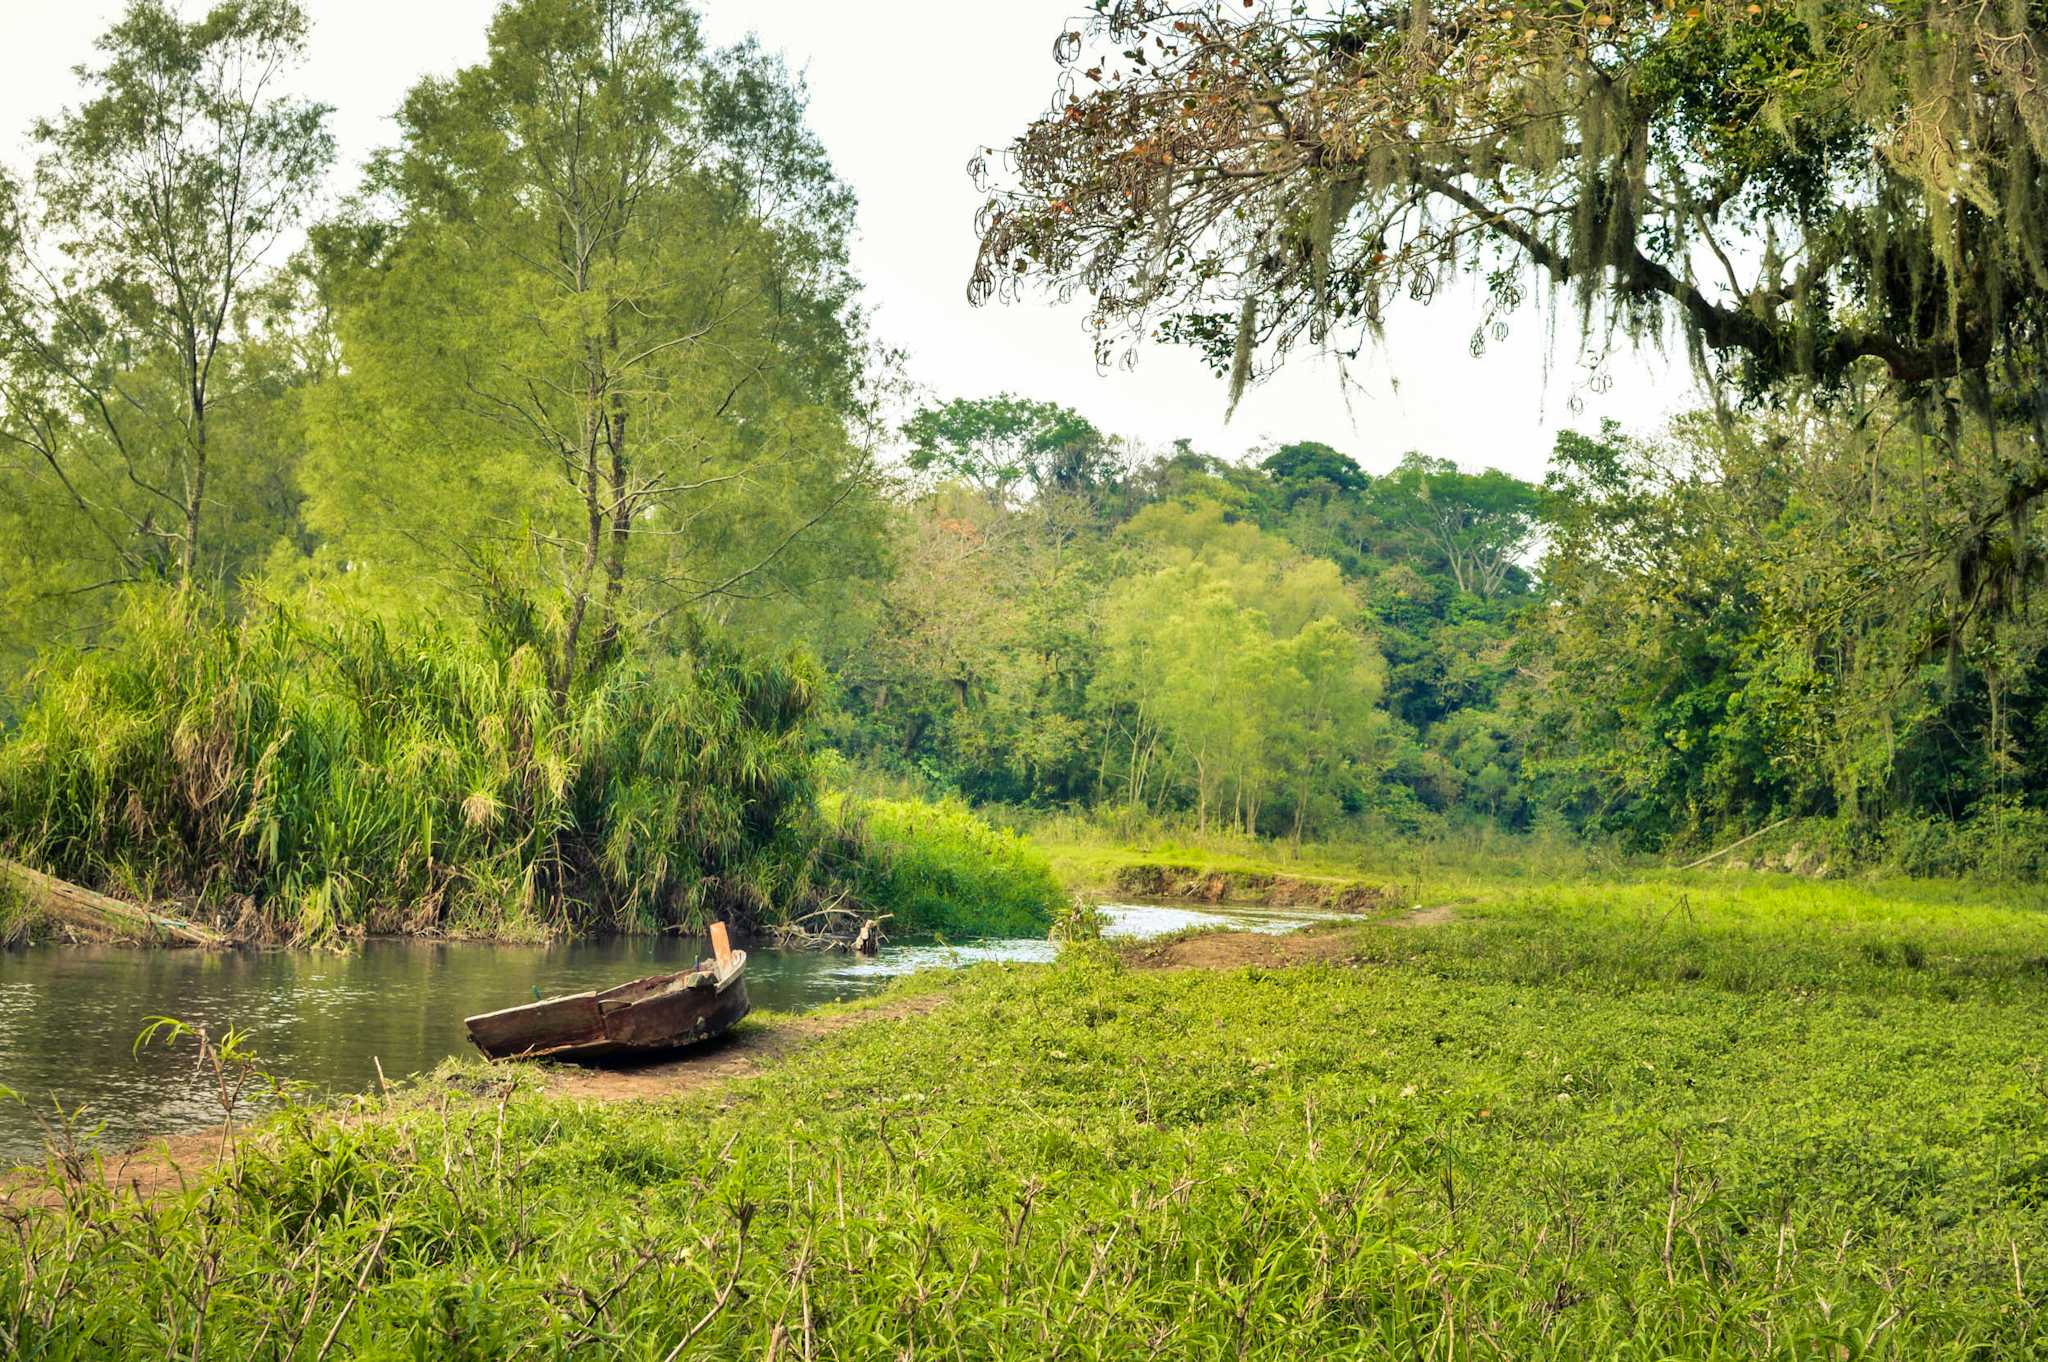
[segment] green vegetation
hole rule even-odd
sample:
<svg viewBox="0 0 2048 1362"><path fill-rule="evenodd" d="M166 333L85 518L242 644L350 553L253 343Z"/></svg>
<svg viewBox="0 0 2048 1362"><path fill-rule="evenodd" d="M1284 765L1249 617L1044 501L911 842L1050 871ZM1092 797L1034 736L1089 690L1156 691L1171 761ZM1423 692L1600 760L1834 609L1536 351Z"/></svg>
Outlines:
<svg viewBox="0 0 2048 1362"><path fill-rule="evenodd" d="M1619 343L1682 338L1705 392L1662 432L1571 433L1482 471L1419 452L1280 442L1239 461L1138 445L1031 395L945 396L897 420L903 374L871 335L849 251L855 203L807 121L802 83L751 41L717 50L687 0L505 0L473 65L418 81L356 185L330 185L329 110L289 92L313 31L296 0L129 1L20 174L0 170L0 854L278 939L767 927L886 914L895 935L1051 934L1061 960L907 983L943 1001L831 1033L757 1017L804 1055L716 1091L631 1108L551 1097L537 1072L452 1065L410 1091L271 1116L228 1167L176 1191L112 1187L60 1113L45 1182L0 1190L0 1341L9 1357L989 1356L2006 1358L2048 1355L2048 624L2037 602L2048 559L2048 255L2041 5L1736 6L1103 4L1060 36L1061 99L1007 149L970 292L1085 291L1104 362L1120 325L1196 348L1240 394L1299 343L1348 354L1399 311L1483 280L1475 357L1540 287L1605 386ZM1366 907L1373 918L1301 937L1107 944L1086 893L1137 889ZM157 1020L148 1035L197 1050L229 1120L262 1084L243 1032ZM33 917L0 883L0 942Z"/></svg>
<svg viewBox="0 0 2048 1362"><path fill-rule="evenodd" d="M559 699L531 641L308 619L278 608L229 625L181 592L137 594L114 647L88 655L50 682L0 755L0 826L14 830L18 853L78 881L119 885L145 898L192 897L219 914L245 904L291 938L390 930L511 935L602 925L631 930L697 926L722 915L750 924L811 897L813 773L806 723L819 680L802 659L751 660L709 632L671 661L621 661Z"/></svg>
<svg viewBox="0 0 2048 1362"><path fill-rule="evenodd" d="M962 481L919 493L900 513L905 548L876 613L818 644L837 685L832 740L862 764L1032 820L1080 809L1125 840L1214 835L1454 847L1505 829L1547 846L1574 839L1628 853L1700 852L1792 819L1769 846L1839 870L2037 880L2047 802L2048 625L2020 599L1982 635L1933 626L1947 574L1936 549L1965 511L1902 517L1927 454L1895 424L1873 436L1863 418L1805 408L1726 422L1686 416L1659 438L1565 433L1542 487L1413 455L1379 477L1328 445L1285 445L1250 467L1181 452L1119 463L1096 448L1117 443L1062 416L1045 435L1096 447L1072 478L1029 495L955 451L945 463ZM924 421L1013 415L1012 398L927 410ZM997 471L1018 464L1008 441L989 437L984 458ZM1994 452L1974 449L1953 476L1987 476ZM2029 521L2022 551L2048 556L2048 531Z"/></svg>
<svg viewBox="0 0 2048 1362"><path fill-rule="evenodd" d="M676 658L617 661L558 700L533 642L310 620L280 607L229 625L185 593L146 592L135 596L115 647L87 655L47 685L0 756L0 826L22 830L11 850L77 881L118 886L146 900L182 897L219 918L253 912L267 932L298 940L376 931L524 937L566 930L697 930L718 917L744 928L780 923L843 891L865 910L893 913L896 934L1042 934L1062 897L1040 854L961 807L870 800L846 829L821 812L809 723L820 679L803 656L761 660L707 629Z"/></svg>
<svg viewBox="0 0 2048 1362"><path fill-rule="evenodd" d="M858 802L853 814L865 856L858 892L862 902L892 915L887 928L896 936L926 935L1013 937L1042 936L1067 902L1044 854L1016 832L995 828L957 802L934 804L916 800L870 799Z"/></svg>
<svg viewBox="0 0 2048 1362"><path fill-rule="evenodd" d="M26 894L15 877L0 869L0 947L11 946L30 938L42 923L41 915L30 905Z"/></svg>
<svg viewBox="0 0 2048 1362"><path fill-rule="evenodd" d="M1715 228L1594 212L1628 239L1576 241L1551 264L1498 213L1449 200L1408 157L1227 178L1261 263L1247 276L1202 237L1144 291L1096 295L1108 318L1136 296L1246 378L1299 337L1376 321L1382 284L1420 296L1478 263L1357 216L1399 183L1490 240L1489 326L1521 295L1517 259L1622 307L1629 331L1673 301L1703 346L1743 357L1710 407L1657 434L1566 433L1540 481L1411 452L1283 442L1232 463L1192 447L1143 448L1041 398L951 396L885 421L894 374L872 343L847 248L855 204L807 121L802 84L752 42L717 49L685 0L514 0L493 17L476 63L417 83L356 191L314 215L333 156L326 109L283 92L313 35L294 3L227 4L194 18L136 0L104 38L81 104L36 126L34 165L0 185L0 622L0 746L2 846L104 887L225 901L249 895L278 926L526 932L557 924L653 926L796 911L825 859L796 753L835 748L855 770L1016 823L1081 813L1133 836L1462 847L1498 831L1639 853L1702 851L1787 818L1829 869L2037 879L2048 788L2048 632L2025 586L2048 552L2025 472L2035 402L1985 367L2011 338L1936 335L1962 302L1905 305L1946 251L1923 233L1930 169L1887 141L1902 123L1830 104L1822 57L1862 70L1925 18L1928 42L1977 50L1975 21L1908 12L1840 25L1702 12L1670 32L1623 6L1603 25L1616 71L1659 72L1624 108L1570 93L1584 8L1529 10L1512 54L1487 24L1254 13L1202 19L1203 41L1107 79L1242 107L1228 54L1248 45L1306 82L1286 95L1313 123L1395 138L1464 126L1454 104L1384 126L1350 99L1425 29L1502 80L1557 110L1595 111L1618 141L1525 145L1527 109L1471 165L1509 164L1585 208L1576 164L1635 212L1671 213L1652 179L1825 248L1799 287L1764 280L1737 298L1675 297L1669 252ZM301 745L342 716L252 713L230 742L191 686L112 711L160 732L57 732L112 674L153 675L164 648L123 602L136 588L175 587L219 654L278 609L443 692L358 717L335 762L278 751L277 820L249 803L266 744L290 730ZM1129 240L1174 240L1204 216L1142 223L1151 159L1091 160L1122 134L1091 95L1017 143L1020 181L1058 194L997 202L983 245L1031 279L1096 259L1087 287L1118 277ZM1734 178L1707 193L1691 169L1629 160L1629 137L1689 137L1694 103L1765 71L1787 144L1699 149ZM639 696L637 677L680 694L712 637L724 668L806 677L803 714L766 724L788 748L757 766L718 705ZM731 784L684 794L685 738L657 732L647 783L570 791L569 779L639 781L624 732L689 713L713 734L694 776ZM487 757L488 733L441 732L499 704L473 688L513 690L550 750ZM1086 40L1144 35L1170 20L1143 3L1089 21ZM1237 155L1239 125L1179 130L1179 161ZM539 792L487 827L498 785L531 758ZM213 804L200 740L236 747L235 776ZM1990 175L2019 133L1969 118ZM1880 187L1889 234L1832 215ZM358 664L285 652L253 665L320 675ZM254 223L224 221L213 187L249 185ZM1981 69L1986 98L2032 108L2008 71ZM440 768L382 770L417 738ZM1875 239L1906 281L1864 281ZM1624 247L1665 271L1600 273ZM1872 100L1947 88L1924 71ZM107 764L131 740L158 753L132 769ZM308 244L287 260L266 247L303 226ZM1987 201L1960 194L1964 236Z"/></svg>
<svg viewBox="0 0 2048 1362"><path fill-rule="evenodd" d="M761 1076L697 1098L611 1107L547 1098L516 1074L458 1068L347 1120L306 1111L274 1123L225 1177L155 1204L60 1179L65 1208L30 1216L0 1250L0 1327L24 1359L115 1352L246 1358L334 1347L428 1356L663 1356L684 1340L703 1354L1224 1355L1260 1357L2039 1357L2048 1217L2042 1195L2048 918L1958 890L1871 891L1739 874L1502 892L1434 928L1366 924L1315 939L1323 963L1227 971L1133 972L1092 942L1050 967L989 967L905 986L947 997L932 1016L854 1026Z"/></svg>

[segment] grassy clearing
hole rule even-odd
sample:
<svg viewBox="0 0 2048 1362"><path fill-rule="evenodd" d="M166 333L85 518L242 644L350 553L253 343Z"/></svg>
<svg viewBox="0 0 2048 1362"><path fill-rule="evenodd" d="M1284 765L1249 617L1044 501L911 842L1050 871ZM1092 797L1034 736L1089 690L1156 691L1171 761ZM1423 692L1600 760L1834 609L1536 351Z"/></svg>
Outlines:
<svg viewBox="0 0 2048 1362"><path fill-rule="evenodd" d="M1054 968L990 967L913 986L951 995L931 1017L851 1028L756 1079L663 1105L587 1106L492 1086L503 1074L450 1073L355 1125L304 1113L225 1182L147 1209L77 1188L65 1213L20 1216L0 1253L0 1331L23 1358L152 1353L239 1358L354 1351L379 1356L994 1356L2015 1358L2048 1355L2048 922L2034 905L1746 878L1506 892L1434 930L1360 924L1334 944L1335 962L1287 970L1133 972L1101 944L1077 946Z"/></svg>
<svg viewBox="0 0 2048 1362"><path fill-rule="evenodd" d="M1559 842L1478 829L1457 837L1428 841L1335 841L1294 843L1182 828L1154 828L1133 840L1092 818L1060 815L1038 820L1029 827L1033 841L1044 848L1060 881L1071 889L1099 895L1114 892L1121 874L1137 867L1174 867L1227 876L1276 876L1384 886L1418 901L1489 895L1523 885L1610 879L1633 872L1619 854L1574 842Z"/></svg>

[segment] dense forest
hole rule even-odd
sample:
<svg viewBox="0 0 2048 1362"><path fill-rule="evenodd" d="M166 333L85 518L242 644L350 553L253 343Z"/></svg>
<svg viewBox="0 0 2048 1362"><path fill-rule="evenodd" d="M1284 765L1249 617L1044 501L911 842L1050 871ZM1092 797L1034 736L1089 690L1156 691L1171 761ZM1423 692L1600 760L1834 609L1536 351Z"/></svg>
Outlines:
<svg viewBox="0 0 2048 1362"><path fill-rule="evenodd" d="M1643 852L1686 850L1798 818L1819 861L2032 875L2048 829L2042 631L2029 598L2040 530L2012 454L2027 416L1842 367L1819 389L1745 369L1663 431L1586 430L1499 461L1549 469L1539 483L1404 450L1285 442L1237 461L1120 438L1064 404L1012 393L906 396L847 261L856 204L807 123L802 85L757 46L710 47L687 5L522 0L497 14L482 63L417 84L359 184L337 186L328 110L288 92L311 31L298 7L250 0L193 18L140 2L100 42L82 102L35 125L33 166L0 184L1 841L16 856L131 891L290 904L299 924L440 927L561 919L572 902L620 924L834 901L860 858L856 790L964 802L1009 823L1060 810L1126 830L1177 826L1291 840L1442 839L1482 827ZM996 200L982 250L1051 272L1098 222L1070 210L1042 223ZM1255 323L1235 337L1209 312L1170 324L1239 388L1294 334ZM1018 173L1078 202L1102 202L1100 183L1059 184L1077 147L1035 148L1018 143ZM1487 305L1497 330L1518 300L1507 286Z"/></svg>

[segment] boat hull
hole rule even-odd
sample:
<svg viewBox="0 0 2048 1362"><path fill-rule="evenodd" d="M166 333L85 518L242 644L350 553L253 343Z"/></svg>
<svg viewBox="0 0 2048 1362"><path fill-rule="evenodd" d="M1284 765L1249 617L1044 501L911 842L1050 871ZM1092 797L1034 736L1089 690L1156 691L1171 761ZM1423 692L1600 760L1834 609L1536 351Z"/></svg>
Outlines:
<svg viewBox="0 0 2048 1362"><path fill-rule="evenodd" d="M489 1059L547 1058L577 1061L608 1060L660 1054L715 1038L746 1015L750 1007L744 980L745 951L735 951L730 958L696 970L639 979L609 990L568 995L467 1018L464 1023L472 1043Z"/></svg>

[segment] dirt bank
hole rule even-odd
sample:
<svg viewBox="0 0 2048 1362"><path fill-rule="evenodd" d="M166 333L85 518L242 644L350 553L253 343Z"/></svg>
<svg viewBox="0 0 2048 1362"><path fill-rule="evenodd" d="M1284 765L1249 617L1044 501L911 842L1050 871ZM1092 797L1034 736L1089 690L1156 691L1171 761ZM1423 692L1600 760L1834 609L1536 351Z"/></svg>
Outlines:
<svg viewBox="0 0 2048 1362"><path fill-rule="evenodd" d="M1140 864L1121 867L1113 878L1114 892L1140 898L1216 904L1227 903L1281 907L1303 907L1338 912L1369 912L1384 906L1394 894L1386 885L1337 878L1249 871L1228 871L1186 865Z"/></svg>
<svg viewBox="0 0 2048 1362"><path fill-rule="evenodd" d="M1356 949L1351 923L1327 923L1284 934L1241 932L1214 932L1132 947L1123 952L1125 961L1135 969L1203 969L1224 970L1248 966L1281 967L1318 963L1351 963Z"/></svg>

